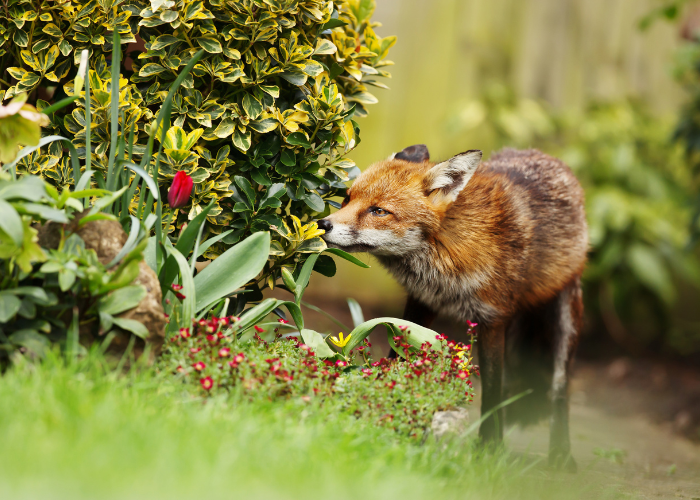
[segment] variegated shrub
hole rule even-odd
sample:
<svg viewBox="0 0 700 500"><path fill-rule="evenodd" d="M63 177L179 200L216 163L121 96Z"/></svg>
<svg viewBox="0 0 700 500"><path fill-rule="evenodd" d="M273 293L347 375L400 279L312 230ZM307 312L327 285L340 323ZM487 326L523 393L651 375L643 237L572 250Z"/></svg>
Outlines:
<svg viewBox="0 0 700 500"><path fill-rule="evenodd" d="M92 152L92 168L106 169L110 130L108 123L111 89L108 66L113 28L118 30L128 56L119 84L121 131L134 137L132 155L139 157L153 128L154 117L174 80L199 49L207 51L178 89L173 101L171 119L159 159L159 181L163 194L177 171L185 170L196 182L190 205L178 210L177 228L214 203L208 214L206 233L227 235L207 249L206 257L214 257L248 233L272 228L273 240L271 255L282 265L293 268L301 253L322 251L325 243L310 229L311 239L301 246L296 229L328 210L329 198L344 194L346 184L358 171L347 155L357 145L359 129L354 119L366 115L366 105L377 102L368 86L385 87L376 77L389 77L383 68L392 63L385 59L396 38L376 36L371 18L375 0L90 0L6 0L0 6L0 68L7 68L0 76L0 98L28 91L40 109L49 101L72 94L79 50L90 49L91 128L90 143L86 145L86 110L78 104L62 116L54 115L44 133L71 136L83 156L88 145ZM56 184L70 183L63 151L56 144L17 168L39 173Z"/></svg>

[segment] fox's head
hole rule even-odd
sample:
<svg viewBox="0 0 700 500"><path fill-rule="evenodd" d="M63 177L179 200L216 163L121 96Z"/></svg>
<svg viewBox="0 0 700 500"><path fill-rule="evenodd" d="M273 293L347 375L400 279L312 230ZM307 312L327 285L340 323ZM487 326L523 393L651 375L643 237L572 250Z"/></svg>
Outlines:
<svg viewBox="0 0 700 500"><path fill-rule="evenodd" d="M460 154L444 162L436 164L430 162L426 145L413 145L385 160L374 164L361 174L349 190L340 210L318 222L319 228L325 230L324 239L329 245L351 252L367 252L382 256L404 255L421 250L426 240L439 229L443 219L480 164L482 151L472 150Z"/></svg>

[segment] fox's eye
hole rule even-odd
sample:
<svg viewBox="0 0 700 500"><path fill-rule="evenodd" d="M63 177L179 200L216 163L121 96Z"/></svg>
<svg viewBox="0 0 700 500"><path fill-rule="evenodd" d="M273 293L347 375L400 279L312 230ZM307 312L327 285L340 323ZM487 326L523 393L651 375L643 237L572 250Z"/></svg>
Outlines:
<svg viewBox="0 0 700 500"><path fill-rule="evenodd" d="M350 195L348 192L342 202L341 207L344 207L349 203L350 199Z"/></svg>
<svg viewBox="0 0 700 500"><path fill-rule="evenodd" d="M371 215L378 216L385 216L391 213L379 207L370 207L369 212L373 214Z"/></svg>

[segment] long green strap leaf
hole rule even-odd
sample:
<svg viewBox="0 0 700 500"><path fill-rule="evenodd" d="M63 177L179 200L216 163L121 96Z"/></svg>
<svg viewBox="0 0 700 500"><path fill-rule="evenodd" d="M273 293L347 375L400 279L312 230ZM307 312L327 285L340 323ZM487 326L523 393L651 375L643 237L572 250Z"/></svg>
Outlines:
<svg viewBox="0 0 700 500"><path fill-rule="evenodd" d="M181 292L186 297L182 302L182 316L180 322L180 327L190 327L195 316L195 304L197 300L196 293L196 286L190 272L188 263L184 256L175 248L170 248L171 254L177 263L180 273L182 289Z"/></svg>
<svg viewBox="0 0 700 500"><path fill-rule="evenodd" d="M313 268L320 254L313 254L309 256L304 264L296 281L295 296L295 300L298 305L301 301L301 299L305 290L308 285Z"/></svg>
<svg viewBox="0 0 700 500"><path fill-rule="evenodd" d="M110 147L106 182L109 190L115 190L116 179L114 173L114 165L117 152L119 117L119 84L121 55L120 38L118 30L114 28L113 32L112 51L111 78L111 100L110 123L111 127L110 134L111 143Z"/></svg>
<svg viewBox="0 0 700 500"><path fill-rule="evenodd" d="M368 336L375 327L381 324L385 325L389 330L399 327L404 326L408 327L404 335L406 340L412 347L419 348L425 342L429 342L439 348L439 343L436 339L437 333L433 330L408 321L396 318L387 317L383 317L364 322L352 331L350 340L343 349L343 353L346 355ZM395 347L393 336L390 330L389 337L390 344Z"/></svg>
<svg viewBox="0 0 700 500"><path fill-rule="evenodd" d="M252 279L261 271L267 262L270 240L269 232L258 232L230 248L200 272L194 279L197 292L196 311L200 310L218 299L225 297L232 293Z"/></svg>

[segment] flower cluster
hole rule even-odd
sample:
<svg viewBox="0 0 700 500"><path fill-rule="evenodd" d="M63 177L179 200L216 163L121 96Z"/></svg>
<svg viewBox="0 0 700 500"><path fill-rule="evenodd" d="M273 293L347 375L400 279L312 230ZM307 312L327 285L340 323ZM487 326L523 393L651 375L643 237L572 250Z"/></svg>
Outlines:
<svg viewBox="0 0 700 500"><path fill-rule="evenodd" d="M172 338L161 360L160 368L180 378L190 391L204 397L227 392L232 398L273 400L294 399L304 402L315 401L353 415L366 424L386 426L404 435L419 438L430 425L434 411L449 409L473 400L471 375L479 371L472 363L471 345L448 341L444 335L438 335L434 344L427 342L418 349L409 349L405 337L410 333L404 330L393 339L406 355L405 360L373 359L369 350L372 345L366 340L354 350L354 355L344 358L339 355L321 360L315 351L298 337L276 335L274 339L263 340L264 328L242 337L227 334L236 324L238 317L199 320ZM341 342L348 339L339 335L337 340ZM473 326L469 331L473 341Z"/></svg>

